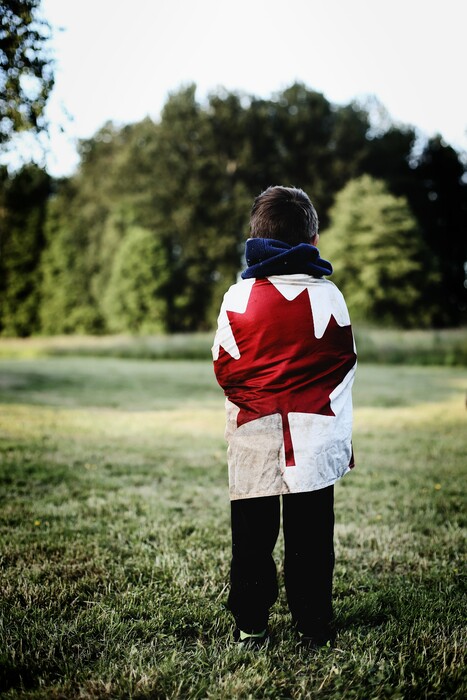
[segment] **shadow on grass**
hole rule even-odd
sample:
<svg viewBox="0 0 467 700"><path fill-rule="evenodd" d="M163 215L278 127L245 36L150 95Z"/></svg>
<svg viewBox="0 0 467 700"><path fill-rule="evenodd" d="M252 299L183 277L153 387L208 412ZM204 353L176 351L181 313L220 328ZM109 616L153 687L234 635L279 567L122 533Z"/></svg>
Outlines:
<svg viewBox="0 0 467 700"><path fill-rule="evenodd" d="M398 619L400 614L400 601L396 600L390 592L381 591L380 593L363 593L349 605L349 599L347 598L342 610L336 612L335 624L337 631L345 631L351 629L368 629L379 627L384 624Z"/></svg>

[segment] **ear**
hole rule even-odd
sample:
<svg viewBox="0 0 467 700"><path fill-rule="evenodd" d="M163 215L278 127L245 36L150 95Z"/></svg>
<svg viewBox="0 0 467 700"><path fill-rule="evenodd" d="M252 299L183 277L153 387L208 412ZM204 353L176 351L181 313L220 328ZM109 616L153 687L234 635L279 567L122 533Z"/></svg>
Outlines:
<svg viewBox="0 0 467 700"><path fill-rule="evenodd" d="M314 237L312 239L311 244L316 247L318 245L319 237L319 233L316 233Z"/></svg>

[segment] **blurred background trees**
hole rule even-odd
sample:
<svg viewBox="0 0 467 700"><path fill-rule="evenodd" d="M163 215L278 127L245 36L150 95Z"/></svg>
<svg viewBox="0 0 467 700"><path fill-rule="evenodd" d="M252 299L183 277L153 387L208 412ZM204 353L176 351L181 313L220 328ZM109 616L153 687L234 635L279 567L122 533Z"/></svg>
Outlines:
<svg viewBox="0 0 467 700"><path fill-rule="evenodd" d="M243 244L248 232L249 210L254 197L270 184L298 185L307 191L316 205L321 220L321 253L332 260L335 270L334 280L346 295L353 319L406 327L458 325L466 320L466 296L464 266L466 259L467 187L462 156L437 137L419 146L414 129L389 122L375 129L370 108L354 103L338 107L302 84L295 84L268 99L219 90L199 104L194 84L170 94L158 122L149 119L119 128L109 123L80 145L80 167L72 177L55 182L34 165L12 174L2 169L0 181L1 282L2 304L0 320L2 334L190 331L213 328L223 292L242 269Z"/></svg>

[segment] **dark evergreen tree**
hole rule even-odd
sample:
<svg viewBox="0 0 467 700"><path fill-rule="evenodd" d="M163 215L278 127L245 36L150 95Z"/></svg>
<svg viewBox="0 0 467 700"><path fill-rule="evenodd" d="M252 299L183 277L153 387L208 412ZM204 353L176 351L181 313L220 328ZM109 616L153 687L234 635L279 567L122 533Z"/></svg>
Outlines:
<svg viewBox="0 0 467 700"><path fill-rule="evenodd" d="M413 180L408 195L413 210L419 222L432 257L438 261L441 277L440 293L442 302L438 323L442 325L456 325L467 320L467 290L465 285L466 275L465 266L467 262L467 183L465 179L466 171L458 153L451 147L445 144L439 136L429 140L424 149L413 172Z"/></svg>
<svg viewBox="0 0 467 700"><path fill-rule="evenodd" d="M9 175L5 167L0 169L0 328L3 335L16 336L26 336L39 330L39 314L41 278L40 263L45 241L43 231L47 201L51 188L51 178L34 164L24 167L14 175Z"/></svg>
<svg viewBox="0 0 467 700"><path fill-rule="evenodd" d="M387 130L372 138L367 139L366 153L360 164L360 174L366 173L377 179L385 180L391 192L397 196L409 196L410 184L413 180L413 171L410 164L416 137L414 130L410 127L391 125Z"/></svg>

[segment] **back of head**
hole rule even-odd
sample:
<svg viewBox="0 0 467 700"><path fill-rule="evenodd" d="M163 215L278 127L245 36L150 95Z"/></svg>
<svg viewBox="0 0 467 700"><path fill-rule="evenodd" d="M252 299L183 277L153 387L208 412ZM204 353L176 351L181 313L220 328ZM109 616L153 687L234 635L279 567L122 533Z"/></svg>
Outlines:
<svg viewBox="0 0 467 700"><path fill-rule="evenodd" d="M270 238L282 241L293 246L303 243L311 243L314 237L318 232L318 217L316 211L307 194L302 190L294 187L272 186L267 189L256 198L251 211L250 222L250 238Z"/></svg>

